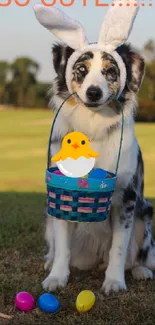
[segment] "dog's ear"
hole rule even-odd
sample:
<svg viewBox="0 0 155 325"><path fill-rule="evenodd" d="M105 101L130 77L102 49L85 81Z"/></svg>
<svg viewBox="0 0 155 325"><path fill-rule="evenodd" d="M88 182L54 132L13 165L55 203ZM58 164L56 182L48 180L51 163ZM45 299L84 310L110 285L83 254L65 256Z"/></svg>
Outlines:
<svg viewBox="0 0 155 325"><path fill-rule="evenodd" d="M69 58L74 51L73 49L72 49L68 46L63 45L59 44L54 44L52 51L53 63L55 71L60 78L60 74L65 74L65 73L67 62Z"/></svg>
<svg viewBox="0 0 155 325"><path fill-rule="evenodd" d="M69 58L74 51L73 49L68 46L60 44L55 44L52 49L53 64L55 72L56 72L57 76L57 83L58 89L60 92L67 91L66 78L65 79L67 61L68 61Z"/></svg>
<svg viewBox="0 0 155 325"><path fill-rule="evenodd" d="M66 69L67 62L69 58L74 51L71 47L64 45L58 44L54 44L54 46L52 48L53 63L55 71L59 76L61 72L63 74L64 74Z"/></svg>
<svg viewBox="0 0 155 325"><path fill-rule="evenodd" d="M135 92L133 93L137 93L139 90L141 86L145 73L145 66L144 59L137 53L132 50L131 49L129 45L123 45L119 47L121 48L116 49L121 56L126 66L127 74L127 81L126 85L129 90Z"/></svg>
<svg viewBox="0 0 155 325"><path fill-rule="evenodd" d="M131 57L131 70L129 74L129 79L127 85L129 89L130 90L136 93L138 92L140 88L144 77L145 71L145 66L143 58L138 54L133 52L130 53Z"/></svg>

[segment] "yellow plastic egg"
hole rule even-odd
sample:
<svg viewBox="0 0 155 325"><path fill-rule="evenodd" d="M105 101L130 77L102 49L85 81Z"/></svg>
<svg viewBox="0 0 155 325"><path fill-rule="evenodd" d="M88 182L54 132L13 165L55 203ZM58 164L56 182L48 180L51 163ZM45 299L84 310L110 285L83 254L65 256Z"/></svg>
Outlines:
<svg viewBox="0 0 155 325"><path fill-rule="evenodd" d="M77 297L76 302L76 309L80 312L86 312L90 310L93 306L95 304L95 300L96 300L95 296L93 292L89 290L84 290L82 291L81 291Z"/></svg>
<svg viewBox="0 0 155 325"><path fill-rule="evenodd" d="M86 175L84 175L83 178L88 178L88 174Z"/></svg>

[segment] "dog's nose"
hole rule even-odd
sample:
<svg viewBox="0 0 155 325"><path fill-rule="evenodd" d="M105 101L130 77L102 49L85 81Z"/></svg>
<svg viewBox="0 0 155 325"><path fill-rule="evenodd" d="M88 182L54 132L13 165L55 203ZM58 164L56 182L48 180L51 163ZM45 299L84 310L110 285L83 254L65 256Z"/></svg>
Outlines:
<svg viewBox="0 0 155 325"><path fill-rule="evenodd" d="M94 102L99 101L97 100L101 99L102 95L102 91L99 87L93 86L91 86L87 89L86 94L88 99Z"/></svg>

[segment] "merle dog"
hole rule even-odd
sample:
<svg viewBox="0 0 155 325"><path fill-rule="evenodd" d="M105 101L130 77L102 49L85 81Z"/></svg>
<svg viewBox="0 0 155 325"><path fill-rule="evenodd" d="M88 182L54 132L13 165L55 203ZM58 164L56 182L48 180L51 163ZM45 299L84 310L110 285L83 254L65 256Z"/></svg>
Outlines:
<svg viewBox="0 0 155 325"><path fill-rule="evenodd" d="M105 222L88 224L83 223L76 225L47 217L46 222L46 238L49 248L45 268L50 268L50 273L43 283L43 288L54 291L57 287L67 285L71 265L83 270L89 269L97 265L102 269L106 270L102 288L106 293L126 289L125 276L125 271L130 269L134 278L138 280L152 278L155 267L155 248L152 236L152 224L153 208L144 196L144 171L142 154L134 132L135 115L137 107L136 94L139 90L144 76L145 65L142 57L133 51L130 46L125 44L117 49L125 64L127 72L127 80L126 85L119 99L123 107L125 120L123 144L116 187L112 200L112 204L109 216ZM112 55L102 52L91 51L82 54L74 64L71 77L73 90L77 93L81 101L76 110L74 109L77 104L74 98L69 98L62 108L57 120L51 143L51 154L54 155L60 148L62 139L69 131L80 131L86 134L91 141L91 145L100 155L96 166L113 172L115 170L121 129L121 113L116 101L108 101L111 93L118 94L120 75L118 66ZM74 50L67 46L56 44L53 48L53 63L57 75L54 86L54 93L50 104L57 110L64 99L69 95L65 79L66 66L68 59ZM93 81L98 76L99 83L92 87Z"/></svg>

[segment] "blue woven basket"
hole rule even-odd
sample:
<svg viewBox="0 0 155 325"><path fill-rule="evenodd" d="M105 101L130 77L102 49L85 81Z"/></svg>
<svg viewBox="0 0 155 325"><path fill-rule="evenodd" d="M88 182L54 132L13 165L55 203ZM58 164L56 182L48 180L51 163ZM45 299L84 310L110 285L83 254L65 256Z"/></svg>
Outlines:
<svg viewBox="0 0 155 325"><path fill-rule="evenodd" d="M75 222L100 222L105 220L108 216L111 204L112 196L114 191L117 178L117 173L120 157L122 143L123 137L123 131L124 121L123 110L120 104L122 115L122 124L120 142L115 174L108 171L108 178L103 179L81 178L71 178L66 176L62 176L54 173L54 171L59 170L55 167L49 167L50 165L51 158L50 154L51 140L55 122L59 112L62 106L66 100L65 100L58 110L53 122L50 134L49 142L48 155L48 160L46 174L47 196L47 212L48 216L54 217L58 219Z"/></svg>

